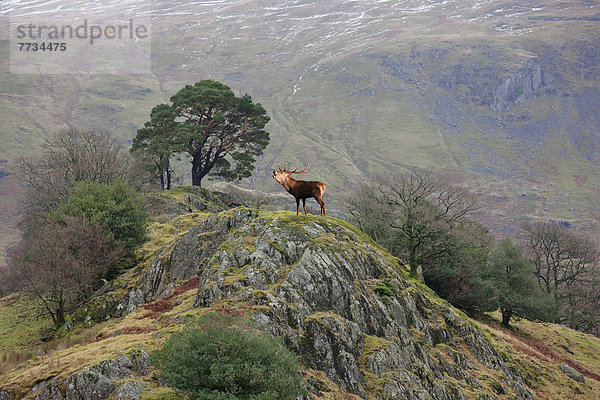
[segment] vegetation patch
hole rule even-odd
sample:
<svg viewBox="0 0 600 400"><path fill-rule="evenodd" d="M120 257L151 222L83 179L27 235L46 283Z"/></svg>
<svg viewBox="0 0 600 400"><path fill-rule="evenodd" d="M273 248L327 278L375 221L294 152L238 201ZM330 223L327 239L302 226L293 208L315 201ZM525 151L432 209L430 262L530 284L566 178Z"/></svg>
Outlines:
<svg viewBox="0 0 600 400"><path fill-rule="evenodd" d="M385 301L389 301L390 299L395 297L397 292L396 288L389 280L385 280L377 283L373 290L377 295Z"/></svg>
<svg viewBox="0 0 600 400"><path fill-rule="evenodd" d="M363 351L358 358L357 361L360 367L361 372L365 378L365 382L369 393L374 397L383 392L383 387L385 383L385 379L378 376L367 367L367 361L369 357L387 346L391 341L372 335L364 335Z"/></svg>
<svg viewBox="0 0 600 400"><path fill-rule="evenodd" d="M182 394L171 388L163 387L154 388L143 392L139 399L140 400L176 400L187 399L187 397L183 397Z"/></svg>
<svg viewBox="0 0 600 400"><path fill-rule="evenodd" d="M499 312L493 312L486 318L478 321L484 331L490 331L488 338L498 350L510 358L510 364L526 373L529 385L534 386L536 396L541 399L552 400L566 398L593 398L600 389L600 380L597 372L599 364L598 358L590 358L580 355L585 351L595 349L594 354L600 353L600 339L570 329L560 325L535 322L522 319L514 322L512 329L503 328L499 323L500 317ZM582 374L586 379L586 384L579 384L566 377L558 367L562 363L567 364ZM569 350L560 345L568 343Z"/></svg>
<svg viewBox="0 0 600 400"><path fill-rule="evenodd" d="M310 369L302 370L302 374L311 393L311 398L318 400L362 400L361 397L351 393L345 392L322 371Z"/></svg>
<svg viewBox="0 0 600 400"><path fill-rule="evenodd" d="M148 239L140 249L139 256L144 259L153 254L167 244L185 234L193 227L208 217L209 213L193 212L177 216L163 223L155 221L149 223L147 230L147 235Z"/></svg>
<svg viewBox="0 0 600 400"><path fill-rule="evenodd" d="M41 335L42 331L51 327L52 322L48 315L38 316L36 304L24 296L15 293L0 299L0 354L6 354L13 351L26 350L41 344Z"/></svg>
<svg viewBox="0 0 600 400"><path fill-rule="evenodd" d="M221 399L226 400L259 398L267 400L294 399L307 393L298 375L299 367L296 357L278 340L267 334L253 331L242 325L233 317L217 313L209 313L200 317L196 322L187 326L180 332L174 333L165 343L162 349L151 354L151 361L160 371L158 376L183 393L195 399Z"/></svg>
<svg viewBox="0 0 600 400"><path fill-rule="evenodd" d="M171 294L161 299L155 301L151 303L143 304L139 307L141 307L152 312L149 316L156 317L163 313L169 312L177 305L176 301L176 297L190 290L198 288L200 278L198 276L194 276L185 283L181 285L176 287Z"/></svg>

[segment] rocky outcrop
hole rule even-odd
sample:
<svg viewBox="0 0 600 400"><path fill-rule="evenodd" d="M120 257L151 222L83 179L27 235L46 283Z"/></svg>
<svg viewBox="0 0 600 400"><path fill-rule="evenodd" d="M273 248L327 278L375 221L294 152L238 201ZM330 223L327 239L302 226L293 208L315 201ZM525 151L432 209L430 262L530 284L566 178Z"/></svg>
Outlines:
<svg viewBox="0 0 600 400"><path fill-rule="evenodd" d="M214 193L206 189L195 186L180 186L179 188L164 192L150 193L145 196L145 209L150 213L158 217L172 218L172 217L194 211L202 211L217 212L227 209L233 201L228 195L224 194Z"/></svg>
<svg viewBox="0 0 600 400"><path fill-rule="evenodd" d="M522 103L525 100L536 96L547 83L539 62L538 58L533 58L515 71L510 76L504 77L498 85L493 89L491 108L495 111L503 111L507 110L516 104Z"/></svg>
<svg viewBox="0 0 600 400"><path fill-rule="evenodd" d="M406 84L415 86L423 96L426 92L422 88L430 82L450 93L454 99L465 104L489 106L493 112L505 111L526 100L553 90L552 81L545 73L538 55L522 49L505 50L486 43L467 48L447 43L445 48L418 48L415 44L410 50L382 56L380 66L384 72L394 79L400 79Z"/></svg>
<svg viewBox="0 0 600 400"><path fill-rule="evenodd" d="M512 369L485 337L469 320L420 284L408 280L394 259L353 228L340 221L329 218L301 217L285 213L266 213L243 209L216 215L189 232L196 238L205 233L209 233L211 253L195 259L199 261L200 286L195 305L202 307L247 303L254 311L253 318L265 326L299 354L305 367L323 371L343 389L365 398L372 397L383 399L461 399L491 391L489 375L497 376L492 385L521 398L534 398L525 385L518 370ZM378 294L374 289L376 284L385 281L396 289L393 295ZM201 246L190 241L182 242L177 246ZM483 379L481 368L492 371ZM483 366L475 370L474 363Z"/></svg>
<svg viewBox="0 0 600 400"><path fill-rule="evenodd" d="M559 367L562 372L567 376L572 379L578 382L584 383L585 379L582 374L570 366L564 363L561 363Z"/></svg>
<svg viewBox="0 0 600 400"><path fill-rule="evenodd" d="M148 384L138 378L149 374L149 367L148 354L142 349L132 349L125 354L113 359L109 359L75 373L66 381L66 388L61 389L58 378L55 377L39 383L32 388L31 396L37 400L99 400L113 397L118 400L137 400ZM0 392L0 400L2 395Z"/></svg>
<svg viewBox="0 0 600 400"><path fill-rule="evenodd" d="M441 69L439 75L434 78L438 85L456 96L459 100L475 104L488 106L494 111L505 111L526 100L537 96L550 85L550 81L543 72L538 58L530 53L519 58L514 54L515 59L502 62L493 62L485 64L481 62L466 62L445 67ZM503 68L504 63L508 63L509 67Z"/></svg>
<svg viewBox="0 0 600 400"><path fill-rule="evenodd" d="M160 297L169 294L173 283L181 280L188 279L196 274L198 267L205 259L209 258L216 252L231 230L248 221L249 217L256 216L255 212L247 211L248 216L244 217L239 213L223 213L216 217L210 217L191 229L173 246L162 249L153 260L143 279L143 292L146 299Z"/></svg>
<svg viewBox="0 0 600 400"><path fill-rule="evenodd" d="M286 209L286 207L291 207L294 203L294 198L285 192L272 193L268 193L257 190L246 189L228 182L218 182L209 186L208 190L218 193L221 196L229 196L229 198L234 199L242 206L252 208L275 209Z"/></svg>
<svg viewBox="0 0 600 400"><path fill-rule="evenodd" d="M524 399L534 398L525 385L522 372L499 353L485 336L468 318L441 299L419 282L408 279L407 272L396 259L351 225L331 217L299 216L289 213L238 208L211 215L199 222L174 243L165 244L142 281L143 288L130 290L119 305L123 313L135 309L146 295L159 297L169 293L177 280L199 275L199 287L195 300L196 307L229 308L244 310L260 327L283 339L287 346L297 353L305 370L322 373L342 390L364 398L401 399L463 400L469 398L489 398L498 393ZM148 374L148 355L143 350L135 349L73 373L66 381L58 382L54 376L34 386L32 396L41 399L137 399L146 388L146 382L139 378ZM326 385L317 385L315 390L321 392L329 390ZM383 285L390 290L380 290Z"/></svg>

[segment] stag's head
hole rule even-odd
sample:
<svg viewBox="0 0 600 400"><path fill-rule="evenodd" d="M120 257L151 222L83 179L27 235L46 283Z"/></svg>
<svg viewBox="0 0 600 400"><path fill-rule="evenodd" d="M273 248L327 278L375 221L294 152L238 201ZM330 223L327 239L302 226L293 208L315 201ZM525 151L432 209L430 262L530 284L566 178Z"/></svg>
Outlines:
<svg viewBox="0 0 600 400"><path fill-rule="evenodd" d="M288 180L291 174L295 174L308 173L312 171L307 171L308 167L308 165L302 170L301 171L297 171L298 167L293 170L289 170L285 164L283 170L279 165L278 167L278 171L273 171L273 178L275 179L281 184Z"/></svg>

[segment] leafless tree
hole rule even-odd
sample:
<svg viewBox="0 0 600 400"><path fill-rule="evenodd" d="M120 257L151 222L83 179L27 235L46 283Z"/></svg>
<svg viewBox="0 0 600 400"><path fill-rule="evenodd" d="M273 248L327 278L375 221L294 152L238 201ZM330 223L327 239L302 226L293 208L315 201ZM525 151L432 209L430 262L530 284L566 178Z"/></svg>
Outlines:
<svg viewBox="0 0 600 400"><path fill-rule="evenodd" d="M147 180L147 174L136 161L109 132L93 129L86 130L71 128L56 133L46 140L39 155L17 159L17 169L16 174L30 189L26 194L22 209L23 218L21 227L26 234L38 228L44 220L47 213L55 209L61 201L65 199L75 181L89 181L112 184L121 178L135 189L141 189Z"/></svg>
<svg viewBox="0 0 600 400"><path fill-rule="evenodd" d="M558 298L560 294L560 288L571 286L585 271L598 263L599 253L596 245L585 237L575 232L554 222L534 222L523 225L526 235L526 241L529 255L535 267L535 274L539 282L546 291L553 294Z"/></svg>
<svg viewBox="0 0 600 400"><path fill-rule="evenodd" d="M106 272L120 260L123 254L122 247L117 246L99 226L90 224L85 218L67 218L64 223L51 223L44 226L26 241L22 241L11 253L11 275L23 285L23 291L39 303L43 313L48 314L53 320L55 327L60 327L65 321L66 313L85 300L100 283Z"/></svg>
<svg viewBox="0 0 600 400"><path fill-rule="evenodd" d="M378 243L394 254L398 255L401 252L397 245L397 240L394 239L395 234L391 226L389 217L391 213L391 209L384 203L374 196L377 186L375 182L371 181L362 181L353 191L352 195L345 200L346 210L350 216L349 220L361 230L369 235Z"/></svg>
<svg viewBox="0 0 600 400"><path fill-rule="evenodd" d="M463 218L477 209L476 202L470 194L461 187L449 184L440 179L430 170L414 169L407 173L396 176L387 176L379 178L371 183L366 183L348 203L350 212L359 222L359 226L368 224L371 229L375 228L383 235L398 233L402 235L406 247L411 276L416 277L421 261L448 251L454 240L453 236L446 234ZM373 214L380 215L378 221Z"/></svg>
<svg viewBox="0 0 600 400"><path fill-rule="evenodd" d="M553 295L562 309L563 321L573 328L582 329L591 328L591 326L585 327L581 324L590 325L589 317L597 319L600 315L600 307L597 303L600 299L600 252L597 245L585 236L554 222L538 222L524 224L526 251L534 266L534 273L540 284L547 292Z"/></svg>

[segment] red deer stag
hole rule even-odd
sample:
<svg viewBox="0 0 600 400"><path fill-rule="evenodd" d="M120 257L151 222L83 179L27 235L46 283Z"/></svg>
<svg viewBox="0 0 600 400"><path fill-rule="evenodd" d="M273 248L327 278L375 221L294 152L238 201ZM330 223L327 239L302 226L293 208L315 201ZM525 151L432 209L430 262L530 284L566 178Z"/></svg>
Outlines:
<svg viewBox="0 0 600 400"><path fill-rule="evenodd" d="M314 197L321 207L320 214L326 215L323 197L326 187L324 183L317 181L311 181L295 180L289 176L292 174L308 173L312 171L307 171L308 165L307 167L301 171L297 171L297 168L292 171L288 170L286 166L284 166L283 171L280 166L278 171L273 171L273 177L291 194L295 197L297 205L297 215L299 215L299 210L300 200L302 200L305 214L306 214L306 199L309 198Z"/></svg>

